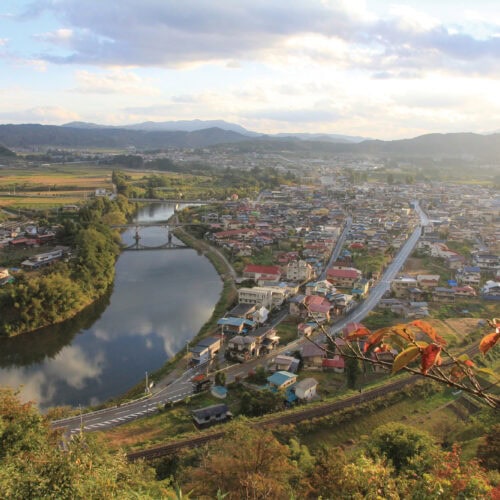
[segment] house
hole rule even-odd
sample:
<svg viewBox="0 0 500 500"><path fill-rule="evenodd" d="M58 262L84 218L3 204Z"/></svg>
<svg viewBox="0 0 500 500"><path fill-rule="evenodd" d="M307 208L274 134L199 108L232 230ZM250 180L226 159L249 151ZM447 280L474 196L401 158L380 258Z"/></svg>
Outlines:
<svg viewBox="0 0 500 500"><path fill-rule="evenodd" d="M480 269L491 270L495 270L500 268L500 258L498 255L487 253L481 252L473 254L472 258L474 265L480 267Z"/></svg>
<svg viewBox="0 0 500 500"><path fill-rule="evenodd" d="M302 380L297 383L294 387L294 391L297 398L302 401L308 401L312 399L316 396L316 391L318 383L315 379L310 377Z"/></svg>
<svg viewBox="0 0 500 500"><path fill-rule="evenodd" d="M283 390L292 385L296 382L297 378L296 374L285 371L278 371L273 374L266 379L271 389L278 390Z"/></svg>
<svg viewBox="0 0 500 500"><path fill-rule="evenodd" d="M431 290L439 286L440 275L417 275L417 281L418 287L422 289L423 290Z"/></svg>
<svg viewBox="0 0 500 500"><path fill-rule="evenodd" d="M457 297L474 297L477 295L475 289L470 286L463 286L459 287L454 287L455 295Z"/></svg>
<svg viewBox="0 0 500 500"><path fill-rule="evenodd" d="M391 281L391 289L394 294L397 298L403 298L408 296L409 290L417 287L417 280L412 277L408 277L402 276L398 277Z"/></svg>
<svg viewBox="0 0 500 500"><path fill-rule="evenodd" d="M336 291L335 287L327 280L322 280L318 281L311 282L306 284L305 288L306 292L306 296L315 295L327 296L329 294L335 293Z"/></svg>
<svg viewBox="0 0 500 500"><path fill-rule="evenodd" d="M244 318L234 317L226 317L218 320L217 325L221 327L221 334L239 334L246 333L250 330L255 327L255 322Z"/></svg>
<svg viewBox="0 0 500 500"><path fill-rule="evenodd" d="M230 317L237 317L247 319L252 319L252 314L257 310L255 304L238 304L226 314Z"/></svg>
<svg viewBox="0 0 500 500"><path fill-rule="evenodd" d="M354 268L343 268L341 269L331 268L327 270L327 280L331 283L336 287L351 290L356 282L362 275L361 271Z"/></svg>
<svg viewBox="0 0 500 500"><path fill-rule="evenodd" d="M343 357L337 355L332 358L326 358L322 360L322 368L326 371L331 370L337 373L344 373L345 367L345 362Z"/></svg>
<svg viewBox="0 0 500 500"><path fill-rule="evenodd" d="M302 348L302 356L303 364L304 368L320 368L322 365L322 361L326 355L325 349L311 342L306 342Z"/></svg>
<svg viewBox="0 0 500 500"><path fill-rule="evenodd" d="M436 302L455 302L455 288L436 287L432 293L432 300Z"/></svg>
<svg viewBox="0 0 500 500"><path fill-rule="evenodd" d="M458 273L457 271L456 277L459 282L464 285L468 285L478 287L480 283L481 277L481 270L479 266L464 266Z"/></svg>
<svg viewBox="0 0 500 500"><path fill-rule="evenodd" d="M237 335L229 340L225 353L226 357L230 359L236 360L242 362L246 361L251 358L255 356L257 352L257 340L251 335L241 336L243 335Z"/></svg>
<svg viewBox="0 0 500 500"><path fill-rule="evenodd" d="M55 262L59 260L63 257L63 249L55 249L54 251L38 254L37 254L22 262L21 266L28 269L37 269Z"/></svg>
<svg viewBox="0 0 500 500"><path fill-rule="evenodd" d="M206 407L194 410L193 409L191 413L196 426L202 428L211 426L218 423L224 422L230 419L232 416L231 412L226 404L217 404Z"/></svg>
<svg viewBox="0 0 500 500"><path fill-rule="evenodd" d="M254 357L267 354L275 349L279 344L279 338L276 334L276 330L269 327L261 327L252 331L251 335L238 335L229 339L226 349L226 356L231 359L243 362Z"/></svg>
<svg viewBox="0 0 500 500"><path fill-rule="evenodd" d="M309 337L313 332L316 325L315 323L300 323L297 327L297 332L298 336Z"/></svg>
<svg viewBox="0 0 500 500"><path fill-rule="evenodd" d="M286 269L286 276L287 280L299 282L307 281L311 279L314 275L314 269L310 264L303 260L298 260L289 262Z"/></svg>
<svg viewBox="0 0 500 500"><path fill-rule="evenodd" d="M279 281L281 274L281 268L278 266L264 266L258 265L250 264L244 267L243 274L244 279L250 279L256 282L264 277L268 280Z"/></svg>
<svg viewBox="0 0 500 500"><path fill-rule="evenodd" d="M191 362L192 364L197 365L205 363L209 361L215 357L218 353L221 347L222 343L222 339L218 337L207 337L207 338L200 340L195 346L190 349L192 355Z"/></svg>
<svg viewBox="0 0 500 500"><path fill-rule="evenodd" d="M485 283L482 289L482 295L483 299L488 300L500 300L500 282L490 280Z"/></svg>
<svg viewBox="0 0 500 500"><path fill-rule="evenodd" d="M270 364L270 370L279 371L286 371L292 373L296 373L299 366L300 360L292 356L282 354L278 354Z"/></svg>
<svg viewBox="0 0 500 500"><path fill-rule="evenodd" d="M316 295L310 295L305 297L304 303L309 315L314 321L318 323L322 323L330 320L330 310L332 306L330 302L324 297Z"/></svg>

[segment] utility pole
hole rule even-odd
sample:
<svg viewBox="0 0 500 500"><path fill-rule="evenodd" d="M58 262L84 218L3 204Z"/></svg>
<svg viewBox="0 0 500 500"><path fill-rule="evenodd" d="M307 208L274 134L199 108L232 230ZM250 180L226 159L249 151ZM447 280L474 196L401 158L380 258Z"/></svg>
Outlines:
<svg viewBox="0 0 500 500"><path fill-rule="evenodd" d="M148 376L148 372L146 370L145 375L145 393L148 394L149 392Z"/></svg>

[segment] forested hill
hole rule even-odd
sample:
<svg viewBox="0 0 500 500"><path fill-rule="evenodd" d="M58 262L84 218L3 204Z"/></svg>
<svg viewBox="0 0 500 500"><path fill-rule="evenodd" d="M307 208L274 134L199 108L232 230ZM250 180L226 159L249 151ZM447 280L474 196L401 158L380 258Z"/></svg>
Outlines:
<svg viewBox="0 0 500 500"><path fill-rule="evenodd" d="M79 148L101 147L106 148L124 148L130 146L138 148L156 149L169 147L192 148L199 148L217 144L238 142L250 139L239 133L218 128L212 128L190 132L184 131L156 131L130 130L114 128L75 128L69 127L29 124L21 125L0 125L0 142L11 148L29 148L35 146L47 146Z"/></svg>
<svg viewBox="0 0 500 500"><path fill-rule="evenodd" d="M357 143L335 142L307 135L300 137L296 134L291 136L273 135L263 135L255 138L238 132L215 127L191 131L139 130L111 127L87 126L54 126L30 124L22 125L0 125L0 143L10 148L52 147L73 148L125 148L131 146L141 149L159 149L171 147L184 148L202 148L224 144L231 144L242 151L311 151L331 153L401 157L413 157L479 159L487 161L497 161L500 156L500 133L485 135L469 133L429 134L409 139L388 141L374 140L366 140Z"/></svg>

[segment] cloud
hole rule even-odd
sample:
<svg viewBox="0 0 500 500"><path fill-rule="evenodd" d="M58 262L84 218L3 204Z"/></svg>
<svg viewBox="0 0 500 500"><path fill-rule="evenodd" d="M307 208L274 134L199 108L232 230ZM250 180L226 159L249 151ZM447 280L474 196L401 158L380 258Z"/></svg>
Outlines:
<svg viewBox="0 0 500 500"><path fill-rule="evenodd" d="M77 113L61 107L55 106L41 106L24 110L11 112L7 111L0 112L0 120L13 123L37 123L44 124L65 123L69 121L76 121L80 119L80 117Z"/></svg>
<svg viewBox="0 0 500 500"><path fill-rule="evenodd" d="M500 38L494 36L500 29L492 23L481 37L476 37L459 26L449 26L423 12L407 7L392 7L385 16L376 16L368 11L364 2L297 0L293 2L260 0L220 0L216 2L209 0L125 0L118 2L103 2L99 0L87 0L83 9L80 0L60 0L56 2L37 0L29 7L34 12L50 11L58 18L64 27L53 32L40 35L44 41L54 46L56 52L47 52L42 57L48 61L59 63L80 63L96 65L172 66L211 61L225 61L226 65L237 66L241 59L281 59L293 55L297 48L288 45L290 39L307 41L312 36L317 39L316 47L305 47L301 55L314 59L382 71L398 66L406 68L424 68L443 67L466 72L467 67L458 63L480 58L499 61L500 55ZM328 45L348 44L348 50L338 56ZM478 69L486 70L486 64ZM65 51L58 52L62 45Z"/></svg>
<svg viewBox="0 0 500 500"><path fill-rule="evenodd" d="M75 76L77 86L73 91L83 93L108 94L123 94L146 95L159 95L159 90L152 85L150 79L144 79L132 72L119 69L114 69L107 72L94 73L84 70L76 71Z"/></svg>

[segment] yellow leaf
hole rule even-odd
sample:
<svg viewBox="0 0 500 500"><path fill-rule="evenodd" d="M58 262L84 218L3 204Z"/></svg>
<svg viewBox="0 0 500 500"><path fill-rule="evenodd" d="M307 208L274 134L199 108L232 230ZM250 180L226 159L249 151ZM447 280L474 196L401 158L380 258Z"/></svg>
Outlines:
<svg viewBox="0 0 500 500"><path fill-rule="evenodd" d="M392 373L395 373L405 367L419 356L421 348L417 346L412 346L399 353L396 357L393 364L392 369Z"/></svg>

